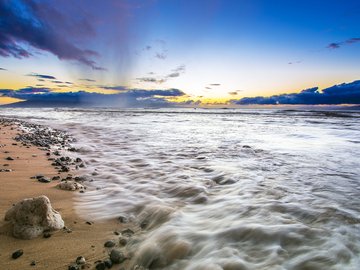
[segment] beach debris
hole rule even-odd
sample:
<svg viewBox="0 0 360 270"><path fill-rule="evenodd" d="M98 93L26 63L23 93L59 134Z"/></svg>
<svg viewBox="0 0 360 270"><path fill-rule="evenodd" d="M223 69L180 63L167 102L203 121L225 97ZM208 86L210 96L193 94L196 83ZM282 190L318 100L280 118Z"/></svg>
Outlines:
<svg viewBox="0 0 360 270"><path fill-rule="evenodd" d="M26 239L31 239L39 236L47 231L58 230L64 228L64 222L60 214L52 208L50 201L46 196L43 195L38 197L25 199L17 203L11 208L6 212L5 219L6 221L10 221L13 225L13 236L17 238Z"/></svg>
<svg viewBox="0 0 360 270"><path fill-rule="evenodd" d="M16 259L23 255L23 253L24 253L22 249L18 249L20 250L16 250L16 251L12 253L12 258L15 259Z"/></svg>
<svg viewBox="0 0 360 270"><path fill-rule="evenodd" d="M121 263L126 260L126 258L123 252L118 249L113 249L110 254L110 261L111 259L112 263L117 264Z"/></svg>
<svg viewBox="0 0 360 270"><path fill-rule="evenodd" d="M109 240L104 243L104 247L110 248L115 246L116 245L115 241L111 240Z"/></svg>
<svg viewBox="0 0 360 270"><path fill-rule="evenodd" d="M56 187L63 190L69 190L71 191L80 190L78 189L83 190L85 188L84 186L74 181L67 181L67 180L59 183Z"/></svg>

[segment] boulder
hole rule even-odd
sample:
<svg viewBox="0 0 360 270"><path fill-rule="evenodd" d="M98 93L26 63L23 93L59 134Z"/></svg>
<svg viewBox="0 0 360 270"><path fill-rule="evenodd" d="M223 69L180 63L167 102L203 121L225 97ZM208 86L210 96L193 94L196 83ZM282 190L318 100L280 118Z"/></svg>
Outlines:
<svg viewBox="0 0 360 270"><path fill-rule="evenodd" d="M32 198L28 198L21 201L16 204L6 212L5 219L6 221L10 221L13 225L13 234L16 238L27 239L31 239L42 235L44 231L58 230L64 228L64 222L60 214L52 208L50 201L46 196L43 195L38 197Z"/></svg>

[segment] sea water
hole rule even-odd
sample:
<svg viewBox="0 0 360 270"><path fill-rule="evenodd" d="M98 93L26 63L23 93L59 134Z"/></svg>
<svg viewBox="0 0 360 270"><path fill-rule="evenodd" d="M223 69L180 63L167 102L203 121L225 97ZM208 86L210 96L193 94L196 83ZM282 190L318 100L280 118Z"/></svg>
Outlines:
<svg viewBox="0 0 360 270"><path fill-rule="evenodd" d="M237 110L233 109L135 109L131 110L95 109L1 109L0 114L19 118L65 130L77 139L75 145L86 164L85 172L92 177L91 190L78 195L76 206L80 215L97 220L123 217L136 223L141 230L128 245L127 249L133 256L133 266L138 265L152 269L323 269L360 269L360 113L348 111Z"/></svg>

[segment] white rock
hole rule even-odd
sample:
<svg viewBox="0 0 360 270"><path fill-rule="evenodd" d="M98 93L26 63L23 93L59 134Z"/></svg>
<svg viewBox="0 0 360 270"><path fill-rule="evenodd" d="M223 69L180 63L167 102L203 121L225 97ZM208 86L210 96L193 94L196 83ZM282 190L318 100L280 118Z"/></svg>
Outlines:
<svg viewBox="0 0 360 270"><path fill-rule="evenodd" d="M6 221L10 221L13 225L13 235L18 238L25 239L31 239L36 237L42 234L46 230L58 230L64 228L64 222L60 214L52 208L50 201L46 196L43 195L35 198L28 198L21 201L16 204L6 212L5 219Z"/></svg>
<svg viewBox="0 0 360 270"><path fill-rule="evenodd" d="M80 189L84 189L84 186L74 181L64 181L60 182L57 186L59 188L63 190L67 190L74 191Z"/></svg>

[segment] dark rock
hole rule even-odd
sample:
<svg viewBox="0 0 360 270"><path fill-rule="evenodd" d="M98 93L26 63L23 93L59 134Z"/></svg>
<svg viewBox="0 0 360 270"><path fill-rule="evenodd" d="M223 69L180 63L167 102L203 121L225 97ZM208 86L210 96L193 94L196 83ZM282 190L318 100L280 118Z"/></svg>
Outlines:
<svg viewBox="0 0 360 270"><path fill-rule="evenodd" d="M104 262L98 262L96 265L96 270L105 270L106 268L106 266Z"/></svg>
<svg viewBox="0 0 360 270"><path fill-rule="evenodd" d="M117 264L121 263L126 260L126 259L125 255L121 251L117 249L113 249L110 254L110 260L115 264Z"/></svg>
<svg viewBox="0 0 360 270"><path fill-rule="evenodd" d="M127 243L127 239L122 237L120 238L119 239L119 244L123 246L125 246Z"/></svg>
<svg viewBox="0 0 360 270"><path fill-rule="evenodd" d="M10 157L8 157L5 159L11 161L14 160L13 158L9 156Z"/></svg>
<svg viewBox="0 0 360 270"><path fill-rule="evenodd" d="M53 235L51 233L47 232L46 231L43 235L44 238L49 238Z"/></svg>
<svg viewBox="0 0 360 270"><path fill-rule="evenodd" d="M52 180L47 177L41 177L43 178L38 178L38 181L44 183L50 183L51 181Z"/></svg>
<svg viewBox="0 0 360 270"><path fill-rule="evenodd" d="M76 157L75 162L78 163L82 162L82 159L81 158L77 158Z"/></svg>
<svg viewBox="0 0 360 270"><path fill-rule="evenodd" d="M52 179L53 181L60 180L60 176L53 176Z"/></svg>
<svg viewBox="0 0 360 270"><path fill-rule="evenodd" d="M92 222L88 221L86 221L86 224L90 225L94 224Z"/></svg>
<svg viewBox="0 0 360 270"><path fill-rule="evenodd" d="M120 235L120 233L116 231L114 231L115 236L116 235Z"/></svg>
<svg viewBox="0 0 360 270"><path fill-rule="evenodd" d="M119 222L122 223L127 223L128 221L128 219L124 216L119 216L118 219Z"/></svg>
<svg viewBox="0 0 360 270"><path fill-rule="evenodd" d="M36 261L32 260L34 261L31 261L30 266L35 266L36 265Z"/></svg>
<svg viewBox="0 0 360 270"><path fill-rule="evenodd" d="M35 176L36 179L40 179L44 177L44 175L39 174Z"/></svg>
<svg viewBox="0 0 360 270"><path fill-rule="evenodd" d="M130 236L134 235L134 231L128 228L126 229L121 232L122 234L123 235L128 237L132 237Z"/></svg>
<svg viewBox="0 0 360 270"><path fill-rule="evenodd" d="M106 259L103 261L105 265L108 269L112 268L113 264L111 260L110 259Z"/></svg>
<svg viewBox="0 0 360 270"><path fill-rule="evenodd" d="M81 269L79 265L70 265L69 267L68 265L68 270L80 270Z"/></svg>
<svg viewBox="0 0 360 270"><path fill-rule="evenodd" d="M79 256L78 258L77 256L76 263L76 264L80 265L84 265L86 262L85 258L83 256Z"/></svg>
<svg viewBox="0 0 360 270"><path fill-rule="evenodd" d="M111 240L109 240L104 243L104 247L110 248L115 246L116 245L115 241Z"/></svg>
<svg viewBox="0 0 360 270"><path fill-rule="evenodd" d="M16 250L12 255L12 258L15 259L16 259L23 255L23 253L24 253L22 249L18 249L20 250Z"/></svg>

